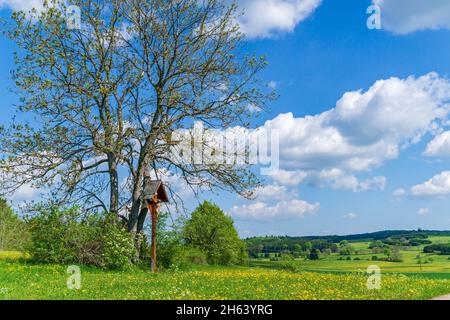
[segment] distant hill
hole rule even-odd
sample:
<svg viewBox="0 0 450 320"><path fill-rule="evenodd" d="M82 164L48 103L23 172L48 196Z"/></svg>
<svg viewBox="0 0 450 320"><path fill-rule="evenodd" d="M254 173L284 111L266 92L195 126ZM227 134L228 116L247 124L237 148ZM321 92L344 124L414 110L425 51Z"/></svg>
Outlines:
<svg viewBox="0 0 450 320"><path fill-rule="evenodd" d="M276 253L310 252L315 250L323 253L325 249L334 252L338 252L338 245L341 241L354 242L366 241L371 242L379 240L387 245L398 246L416 246L432 243L427 238L433 236L446 236L450 237L450 231L424 230L390 230L359 234L347 235L308 236L299 237L285 236L275 236L253 237L245 239L250 256L255 257L261 254Z"/></svg>
<svg viewBox="0 0 450 320"><path fill-rule="evenodd" d="M303 237L303 239L307 239L312 240L316 239L321 240L329 240L333 242L339 242L344 240L351 241L365 241L385 239L385 238L392 237L398 238L403 237L409 238L410 237L418 237L441 236L450 236L450 231L426 230L420 230L390 230L359 234L338 236L339 235L317 236Z"/></svg>
<svg viewBox="0 0 450 320"><path fill-rule="evenodd" d="M300 236L296 237L290 236L275 236L255 237L251 237L244 240L250 242L257 239L267 239L267 240L276 238L280 239L303 240L323 240L337 243L344 240L351 241L367 241L384 239L390 237L407 237L405 238L414 237L444 236L450 236L450 231L424 230L418 229L420 230L393 230L379 231L370 233L366 233L349 235L337 235L315 236Z"/></svg>

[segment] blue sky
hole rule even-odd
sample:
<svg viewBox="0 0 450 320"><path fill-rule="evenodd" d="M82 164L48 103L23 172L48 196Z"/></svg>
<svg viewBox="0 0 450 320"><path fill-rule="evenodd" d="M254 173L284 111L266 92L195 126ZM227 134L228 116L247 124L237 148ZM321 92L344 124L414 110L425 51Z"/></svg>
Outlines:
<svg viewBox="0 0 450 320"><path fill-rule="evenodd" d="M239 2L246 12L241 24L247 35L245 50L259 54L266 54L269 64L262 76L264 81L275 86L280 96L252 125L281 130L281 174L265 177L268 186L260 191L257 199L248 201L229 194L206 194L202 198L214 201L233 216L241 236L272 234L304 235L357 233L387 229L450 229L450 136L449 131L450 91L450 5L445 1L372 0L381 10L382 30L368 30L366 23L369 0L244 0ZM13 46L1 37L0 98L2 102L0 124L6 124L12 115L15 96L7 90L14 86L10 80ZM0 17L7 18L11 9L26 8L25 0L0 0ZM25 190L23 197L31 194L31 190Z"/></svg>

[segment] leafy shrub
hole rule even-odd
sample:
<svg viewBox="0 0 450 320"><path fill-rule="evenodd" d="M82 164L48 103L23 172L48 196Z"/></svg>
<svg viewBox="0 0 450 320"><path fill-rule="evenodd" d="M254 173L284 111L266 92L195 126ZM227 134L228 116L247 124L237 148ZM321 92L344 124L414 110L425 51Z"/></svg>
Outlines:
<svg viewBox="0 0 450 320"><path fill-rule="evenodd" d="M162 212L159 216L157 228L157 267L160 269L175 269L179 267L183 264L183 254L184 248L177 226L168 226L168 222L169 214ZM143 233L139 236L143 237L139 241L141 244L140 256L141 260L140 263L144 268L150 268L151 264L151 242L148 234Z"/></svg>
<svg viewBox="0 0 450 320"><path fill-rule="evenodd" d="M292 255L288 253L282 253L280 256L281 259L279 260L284 261L292 261L293 259L293 255Z"/></svg>
<svg viewBox="0 0 450 320"><path fill-rule="evenodd" d="M271 256L269 260L273 262L276 261L280 261L281 259L282 258L275 256Z"/></svg>
<svg viewBox="0 0 450 320"><path fill-rule="evenodd" d="M104 219L94 215L88 216L82 216L77 208L63 209L55 208L42 209L30 219L31 243L27 249L34 261L44 263L71 264L82 264L108 268L125 268L131 264L131 258L135 251L133 242L128 233L118 225L113 224L110 219Z"/></svg>
<svg viewBox="0 0 450 320"><path fill-rule="evenodd" d="M135 248L133 239L130 233L125 230L124 228L119 225L110 223L106 223L102 231L102 242L103 246L102 251L102 256L103 260L102 263L103 267L110 269L128 269L132 264L132 259L135 254Z"/></svg>
<svg viewBox="0 0 450 320"><path fill-rule="evenodd" d="M185 264L206 265L207 263L207 254L198 248L189 247L184 249L183 254L183 261Z"/></svg>
<svg viewBox="0 0 450 320"><path fill-rule="evenodd" d="M409 245L412 246L418 246L426 244L426 245L431 244L432 244L432 241L425 239L412 239L410 240L409 241Z"/></svg>
<svg viewBox="0 0 450 320"><path fill-rule="evenodd" d="M167 222L169 218L169 213L160 213L158 221L157 246L158 244L157 252L158 266L168 269L169 268L180 267L184 263L183 260L184 249L180 235L176 226L169 227ZM150 261L150 258L147 260Z"/></svg>
<svg viewBox="0 0 450 320"><path fill-rule="evenodd" d="M404 262L403 257L398 247L394 247L392 251L388 256L388 261L393 262Z"/></svg>
<svg viewBox="0 0 450 320"><path fill-rule="evenodd" d="M312 260L318 260L319 258L319 253L317 249L313 249L309 255L309 259Z"/></svg>
<svg viewBox="0 0 450 320"><path fill-rule="evenodd" d="M5 200L0 198L0 251L13 250L17 250L22 251L26 246L30 239L30 235L27 227L24 221L19 218L14 212Z"/></svg>
<svg viewBox="0 0 450 320"><path fill-rule="evenodd" d="M425 246L423 250L424 253L439 253L443 255L450 255L450 243L448 244L434 244L429 246Z"/></svg>
<svg viewBox="0 0 450 320"><path fill-rule="evenodd" d="M30 220L32 243L28 249L33 259L38 262L51 263L59 263L63 264L67 263L78 262L76 258L77 253L84 250L78 247L80 242L86 241L79 239L80 233L87 229L83 228L75 228L75 218L78 216L77 209L61 210L54 208L47 210L43 210L39 212Z"/></svg>
<svg viewBox="0 0 450 320"><path fill-rule="evenodd" d="M233 220L228 216L216 205L205 201L192 213L191 219L186 222L183 231L183 239L188 246L197 248L207 254L208 263L213 264L227 265L232 264L244 264L247 260L248 256L245 243L239 237L233 223Z"/></svg>
<svg viewBox="0 0 450 320"><path fill-rule="evenodd" d="M294 259L292 256L288 255L283 255L281 259L280 266L283 269L291 272L295 272L296 273L301 272L301 265L299 261Z"/></svg>

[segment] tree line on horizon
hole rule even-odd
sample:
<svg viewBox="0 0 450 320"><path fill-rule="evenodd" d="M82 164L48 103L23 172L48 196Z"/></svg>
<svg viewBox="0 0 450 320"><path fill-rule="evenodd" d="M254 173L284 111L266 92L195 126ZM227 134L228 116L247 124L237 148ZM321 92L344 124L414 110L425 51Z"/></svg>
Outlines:
<svg viewBox="0 0 450 320"><path fill-rule="evenodd" d="M436 252L442 254L448 254L450 244L432 244L432 240L427 239L431 236L446 236L450 237L450 231L432 231L417 229L419 230L401 230L395 231L391 230L361 234L342 236L309 236L303 237L281 236L274 236L252 237L245 239L248 249L250 257L255 258L267 258L275 260L279 260L284 255L291 255L295 257L303 257L314 260L321 256L335 253L345 256L361 253L385 254L389 260L401 260L399 249L424 245L423 253L430 253ZM363 241L369 242L368 248L361 251L353 248L352 242L358 242ZM374 260L380 260L379 256L373 256Z"/></svg>

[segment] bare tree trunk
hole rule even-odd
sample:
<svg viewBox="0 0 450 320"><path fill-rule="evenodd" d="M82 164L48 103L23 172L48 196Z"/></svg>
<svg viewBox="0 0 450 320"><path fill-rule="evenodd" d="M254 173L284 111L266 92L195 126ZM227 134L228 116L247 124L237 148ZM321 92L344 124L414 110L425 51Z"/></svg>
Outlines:
<svg viewBox="0 0 450 320"><path fill-rule="evenodd" d="M134 237L135 241L135 257L136 261L142 257L144 238L145 237L144 232L144 226L145 220L148 210L146 206L142 206L140 212L137 226L137 230Z"/></svg>
<svg viewBox="0 0 450 320"><path fill-rule="evenodd" d="M144 228L145 220L147 216L148 212L148 209L144 206L142 206L138 219L137 230L138 233L142 233L144 232Z"/></svg>
<svg viewBox="0 0 450 320"><path fill-rule="evenodd" d="M128 224L128 231L133 233L137 233L138 231L138 222L141 209L141 205L142 199L141 200L142 190L142 185L143 179L142 175L138 173L138 174L136 178L138 180L134 185L132 197L132 203Z"/></svg>
<svg viewBox="0 0 450 320"><path fill-rule="evenodd" d="M119 186L117 166L117 162L115 156L109 153L108 157L108 161L110 181L110 203L109 210L112 216L117 216L118 214L119 202Z"/></svg>
<svg viewBox="0 0 450 320"><path fill-rule="evenodd" d="M147 149L147 145L149 144L150 138L148 138L144 147L144 150L139 159L138 166L136 172L136 176L133 185L132 200L131 198L132 204L130 214L129 216L128 231L135 234L139 232L138 227L139 221L139 217L141 213L141 206L143 201L142 197L144 178L144 173L148 165L148 161L146 161L146 157L144 154Z"/></svg>

